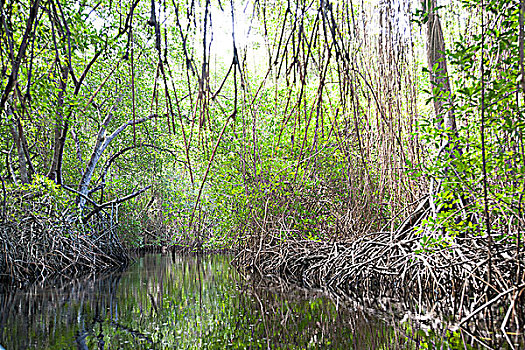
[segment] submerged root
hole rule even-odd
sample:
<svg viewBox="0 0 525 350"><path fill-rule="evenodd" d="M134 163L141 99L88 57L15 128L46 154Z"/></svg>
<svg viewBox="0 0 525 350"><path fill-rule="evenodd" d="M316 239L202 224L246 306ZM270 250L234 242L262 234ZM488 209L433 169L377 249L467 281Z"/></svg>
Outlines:
<svg viewBox="0 0 525 350"><path fill-rule="evenodd" d="M525 261L523 251L519 252L511 242L494 239L489 253L486 237L476 236L439 241L431 245L423 245L423 236L429 234L411 230L428 212L425 205L418 207L419 212L409 218L411 224L403 224L396 232L376 232L345 243L321 242L289 238L280 240L281 232L266 232L264 236L253 237L250 246L239 254L234 261L240 268L255 272L278 283L292 283L303 287L321 289L337 300L351 301L364 307L387 311L399 318L427 319L440 323L447 319L445 326L451 331L476 324L476 329L485 329L484 336L495 328L521 336L518 331L523 325L523 315L519 312L524 306L525 285L516 274Z"/></svg>

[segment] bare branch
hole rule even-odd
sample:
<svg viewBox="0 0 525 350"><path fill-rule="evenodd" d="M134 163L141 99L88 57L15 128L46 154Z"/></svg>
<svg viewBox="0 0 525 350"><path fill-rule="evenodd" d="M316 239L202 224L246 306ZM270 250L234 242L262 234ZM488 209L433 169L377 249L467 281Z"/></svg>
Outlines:
<svg viewBox="0 0 525 350"><path fill-rule="evenodd" d="M112 205L118 204L124 202L133 198L141 194L153 186L149 185L144 188L131 194L119 199L114 200L100 205L90 212L87 216L83 218L83 222L86 223L89 219L91 217L99 212L106 207Z"/></svg>

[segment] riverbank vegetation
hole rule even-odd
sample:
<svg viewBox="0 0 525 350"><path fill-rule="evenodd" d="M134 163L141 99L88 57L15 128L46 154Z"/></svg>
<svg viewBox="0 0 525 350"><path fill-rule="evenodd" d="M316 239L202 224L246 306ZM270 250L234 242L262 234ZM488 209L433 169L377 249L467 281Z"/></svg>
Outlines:
<svg viewBox="0 0 525 350"><path fill-rule="evenodd" d="M37 280L42 280L50 277L68 279L81 273L104 270L127 264L130 260L128 253L121 243L116 233L116 223L111 215L101 216L87 223L78 222L73 207L74 199L47 178L36 176L32 182L21 186L8 186L5 191L2 215L2 228L0 232L2 245L1 278L2 286L24 287Z"/></svg>
<svg viewBox="0 0 525 350"><path fill-rule="evenodd" d="M66 247L88 239L112 259L121 255L120 244L130 247L190 245L192 250L230 248L240 252L235 261L240 268L260 273L267 278L323 289L333 295L385 310L402 301L408 314L452 320L445 327L481 331L473 336L479 342L500 328L499 341L522 342L524 292L524 255L523 251L525 162L524 139L524 1L512 0L331 2L327 0L286 2L251 1L154 2L135 0L126 4L113 1L1 0L1 127L3 156L0 165L3 187L3 241L12 243L21 234L12 228L33 215L32 187L44 182L49 203L67 203L35 216L46 222L57 212L69 228L53 234ZM14 250L4 243L2 261L16 260ZM38 243L47 247L53 240Z"/></svg>

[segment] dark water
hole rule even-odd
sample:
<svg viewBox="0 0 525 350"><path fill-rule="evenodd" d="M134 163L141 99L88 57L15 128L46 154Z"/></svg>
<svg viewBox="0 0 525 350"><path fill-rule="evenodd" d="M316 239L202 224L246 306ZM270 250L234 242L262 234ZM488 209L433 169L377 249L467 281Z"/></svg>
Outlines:
<svg viewBox="0 0 525 350"><path fill-rule="evenodd" d="M4 349L250 349L326 349L419 348L418 340L402 335L398 327L391 327L360 312L339 309L323 296L296 291L285 292L259 285L254 281L241 277L229 263L232 258L222 255L202 257L152 254L141 258L127 270L99 276L93 276L67 283L58 287L35 287L29 291L13 294L0 294L0 343Z"/></svg>

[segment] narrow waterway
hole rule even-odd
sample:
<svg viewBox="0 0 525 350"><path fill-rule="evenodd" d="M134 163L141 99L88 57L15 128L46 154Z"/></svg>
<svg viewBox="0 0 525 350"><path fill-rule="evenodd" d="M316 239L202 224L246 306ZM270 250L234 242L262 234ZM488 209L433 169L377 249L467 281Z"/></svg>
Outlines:
<svg viewBox="0 0 525 350"><path fill-rule="evenodd" d="M402 336L392 328L358 311L338 310L332 302L323 296L299 291L284 291L259 285L255 281L241 277L230 264L231 257L223 255L189 256L150 254L140 258L126 270L81 279L49 287L36 286L25 292L0 294L0 345L6 349L219 349L227 348L242 349L295 349L318 348L351 349L396 348L403 344L417 349L417 341Z"/></svg>

